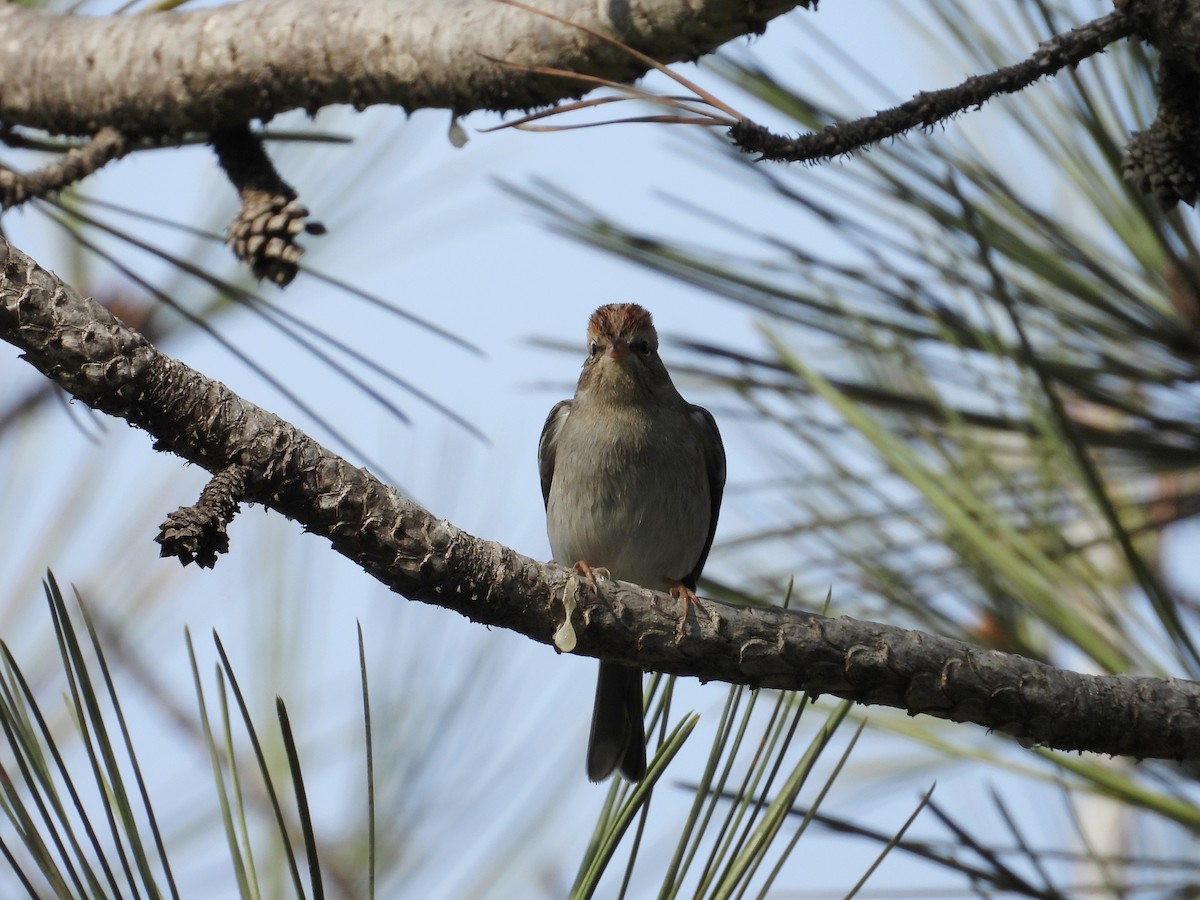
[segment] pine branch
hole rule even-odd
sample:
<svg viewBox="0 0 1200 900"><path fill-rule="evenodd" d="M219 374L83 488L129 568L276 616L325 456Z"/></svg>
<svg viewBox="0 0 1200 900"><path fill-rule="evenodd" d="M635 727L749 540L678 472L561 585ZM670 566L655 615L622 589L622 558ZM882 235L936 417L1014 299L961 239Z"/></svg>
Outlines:
<svg viewBox="0 0 1200 900"><path fill-rule="evenodd" d="M474 110L528 109L579 95L584 88L573 82L507 67L495 60L563 68L626 82L645 74L647 66L599 39L565 25L551 25L531 12L492 0L429 3L424 0L247 0L210 8L158 14L100 17L51 14L9 3L0 6L0 122L69 135L91 134L107 124L134 138L156 137L169 142L188 133L241 126L295 109L314 111L330 104L397 105L407 110L444 107L459 115ZM810 0L639 0L618 4L598 4L589 0L539 0L540 8L614 37L664 62L694 59L740 35L761 33L771 19Z"/></svg>
<svg viewBox="0 0 1200 900"><path fill-rule="evenodd" d="M744 151L756 154L763 160L814 162L852 153L889 138L894 138L917 129L927 129L1002 95L1020 92L1035 82L1101 53L1109 45L1134 33L1134 20L1123 12L1117 11L1041 43L1035 52L1021 62L981 75L971 76L960 84L942 90L919 93L905 103L857 120L829 125L821 131L794 137L775 135L763 127L747 120L730 127L731 140Z"/></svg>
<svg viewBox="0 0 1200 900"><path fill-rule="evenodd" d="M1028 744L1147 758L1200 759L1200 684L1170 679L1084 675L931 635L879 624L771 608L749 608L702 600L684 620L673 598L623 583L603 582L598 593L576 582L572 571L536 561L463 532L324 448L290 424L240 398L223 385L166 356L98 304L83 297L6 242L0 240L0 336L23 350L25 359L76 398L150 433L156 445L218 475L237 465L242 501L261 503L301 523L397 593L455 611L483 624L510 629L546 645L562 622L562 598L568 589L577 596L577 654L634 663L659 671L752 686L810 691L978 725L1012 734Z"/></svg>

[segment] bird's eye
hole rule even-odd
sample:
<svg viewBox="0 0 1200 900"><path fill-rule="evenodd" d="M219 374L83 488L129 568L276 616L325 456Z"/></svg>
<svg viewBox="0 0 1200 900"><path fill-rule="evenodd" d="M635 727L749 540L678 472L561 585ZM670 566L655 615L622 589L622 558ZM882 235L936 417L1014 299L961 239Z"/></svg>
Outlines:
<svg viewBox="0 0 1200 900"><path fill-rule="evenodd" d="M598 353L600 349L599 344L596 340L592 340L589 344L589 356L594 356Z"/></svg>
<svg viewBox="0 0 1200 900"><path fill-rule="evenodd" d="M631 344L631 348L640 355L647 355L650 351L650 344L648 340L642 339Z"/></svg>

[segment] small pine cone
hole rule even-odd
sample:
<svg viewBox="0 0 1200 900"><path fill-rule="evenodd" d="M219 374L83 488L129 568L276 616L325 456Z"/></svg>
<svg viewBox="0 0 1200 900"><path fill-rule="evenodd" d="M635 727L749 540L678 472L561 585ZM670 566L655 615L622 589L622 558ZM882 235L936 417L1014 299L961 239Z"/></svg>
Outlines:
<svg viewBox="0 0 1200 900"><path fill-rule="evenodd" d="M229 226L226 241L240 259L249 264L256 278L266 278L280 286L286 286L294 279L298 271L298 263L305 250L294 239L301 233L319 234L324 232L323 226L305 221L309 213L306 207L283 195L273 195L257 190L243 191L243 206Z"/></svg>

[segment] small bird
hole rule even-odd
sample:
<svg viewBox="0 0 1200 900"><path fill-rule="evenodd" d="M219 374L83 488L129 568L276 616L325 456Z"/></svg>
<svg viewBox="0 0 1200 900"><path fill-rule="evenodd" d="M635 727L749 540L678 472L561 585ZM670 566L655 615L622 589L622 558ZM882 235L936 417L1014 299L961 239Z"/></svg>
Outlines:
<svg viewBox="0 0 1200 900"><path fill-rule="evenodd" d="M553 406L541 434L538 457L549 539L555 560L592 579L606 576L658 590L665 586L688 607L713 541L725 480L725 454L717 425L709 411L683 400L658 354L658 337L649 312L637 304L623 303L601 306L591 317L587 329L588 354L573 398ZM601 782L618 769L629 782L641 781L647 771L641 669L601 660L587 756L587 775L592 782Z"/></svg>

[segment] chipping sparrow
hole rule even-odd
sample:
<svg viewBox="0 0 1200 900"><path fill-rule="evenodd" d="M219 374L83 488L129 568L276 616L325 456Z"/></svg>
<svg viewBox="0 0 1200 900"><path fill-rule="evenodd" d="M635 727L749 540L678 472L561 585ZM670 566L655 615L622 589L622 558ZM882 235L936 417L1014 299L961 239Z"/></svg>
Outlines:
<svg viewBox="0 0 1200 900"><path fill-rule="evenodd" d="M684 602L685 613L713 540L725 479L725 456L715 419L704 409L687 403L675 388L658 354L658 338L648 311L635 304L609 304L596 310L588 324L588 355L573 399L561 401L552 408L539 441L539 464L549 540L555 560L593 579L600 573L657 590L665 585ZM640 669L601 660L587 758L587 775L597 783L619 768L625 779L639 782L647 770Z"/></svg>

